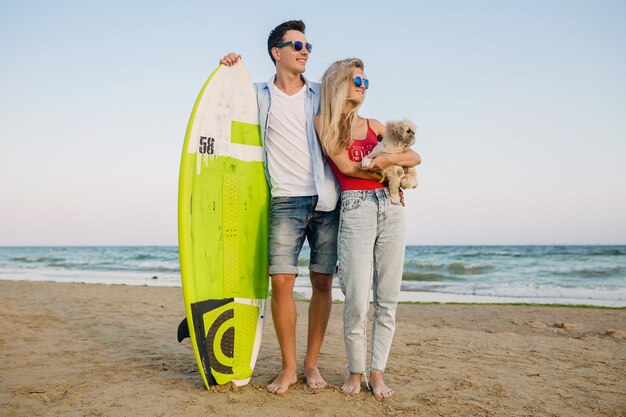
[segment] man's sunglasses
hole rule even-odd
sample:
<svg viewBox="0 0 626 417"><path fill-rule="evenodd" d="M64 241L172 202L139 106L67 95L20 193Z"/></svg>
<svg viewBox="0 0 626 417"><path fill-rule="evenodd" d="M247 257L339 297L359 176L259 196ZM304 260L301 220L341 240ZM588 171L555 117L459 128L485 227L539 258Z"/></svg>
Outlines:
<svg viewBox="0 0 626 417"><path fill-rule="evenodd" d="M354 77L354 83L357 88L362 86L366 89L368 89L369 85L369 81L367 78L363 78L359 76L355 76L357 77Z"/></svg>
<svg viewBox="0 0 626 417"><path fill-rule="evenodd" d="M309 43L304 43L300 41L286 41L288 42L283 42L276 45L277 48L281 48L289 45L292 44L295 51L299 52L300 51L305 47L309 54L312 50L312 45Z"/></svg>

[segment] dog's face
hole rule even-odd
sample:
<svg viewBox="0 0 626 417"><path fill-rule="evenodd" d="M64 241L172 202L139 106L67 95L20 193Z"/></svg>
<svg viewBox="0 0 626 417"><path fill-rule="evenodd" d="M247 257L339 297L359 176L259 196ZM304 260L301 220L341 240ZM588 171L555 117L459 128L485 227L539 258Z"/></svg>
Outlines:
<svg viewBox="0 0 626 417"><path fill-rule="evenodd" d="M413 145L415 141L416 126L410 119L403 119L405 120L389 121L386 126L385 140L388 140L396 146L409 147Z"/></svg>

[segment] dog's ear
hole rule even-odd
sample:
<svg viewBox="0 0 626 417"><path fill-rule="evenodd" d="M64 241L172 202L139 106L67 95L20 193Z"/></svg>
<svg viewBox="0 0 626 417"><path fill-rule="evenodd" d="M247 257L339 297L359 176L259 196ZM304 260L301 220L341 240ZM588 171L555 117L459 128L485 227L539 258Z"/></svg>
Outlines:
<svg viewBox="0 0 626 417"><path fill-rule="evenodd" d="M393 120L388 122L386 126L386 136L388 136L391 143L396 143L401 140L404 134L404 127L401 122Z"/></svg>
<svg viewBox="0 0 626 417"><path fill-rule="evenodd" d="M378 142L381 142L383 139L383 135L378 134L380 135L377 136Z"/></svg>

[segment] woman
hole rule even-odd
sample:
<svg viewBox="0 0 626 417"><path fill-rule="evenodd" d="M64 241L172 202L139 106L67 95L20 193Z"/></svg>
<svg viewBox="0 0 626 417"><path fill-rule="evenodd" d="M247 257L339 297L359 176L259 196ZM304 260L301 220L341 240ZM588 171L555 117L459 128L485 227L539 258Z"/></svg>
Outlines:
<svg viewBox="0 0 626 417"><path fill-rule="evenodd" d="M375 313L372 328L371 358L369 366L369 383L376 398L388 398L394 392L384 384L383 376L395 328L395 316L403 269L405 245L404 231L405 227L403 206L390 203L388 188L380 182L383 178L379 174L361 170L360 163L363 157L368 155L378 142L377 137L384 134L385 126L376 120L361 118L357 112L364 101L369 82L365 76L363 62L358 59L348 59L334 62L323 75L320 114L316 117L315 124L320 140L342 188L338 248L340 285L345 296L344 315L344 340L347 353L349 374L342 388L344 392L354 394L360 392L362 375L366 375L366 328L369 305L369 295L372 288ZM410 149L401 154L377 154L372 169L378 171L389 165L414 166L420 163L420 156Z"/></svg>

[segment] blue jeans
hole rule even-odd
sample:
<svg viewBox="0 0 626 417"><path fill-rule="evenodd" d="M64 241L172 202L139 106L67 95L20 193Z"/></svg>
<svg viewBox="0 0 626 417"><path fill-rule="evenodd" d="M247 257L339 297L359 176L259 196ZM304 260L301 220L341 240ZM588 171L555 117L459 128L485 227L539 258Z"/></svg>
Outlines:
<svg viewBox="0 0 626 417"><path fill-rule="evenodd" d="M332 274L336 273L337 257L337 236L339 217L338 207L330 212L315 211L318 196L307 196L303 197L273 197L271 201L270 212L269 243L269 274L298 274L298 260L305 238L308 240L310 248L310 270L322 274Z"/></svg>
<svg viewBox="0 0 626 417"><path fill-rule="evenodd" d="M395 330L395 318L402 278L405 248L405 223L403 206L390 203L388 188L369 191L344 191L341 195L341 210L338 243L339 271L339 282L345 296L344 313L344 339L347 355L349 373L365 373L367 345L366 340L366 328L368 317L370 292L373 288L373 301L375 312L373 319L370 369L376 371L384 371Z"/></svg>

